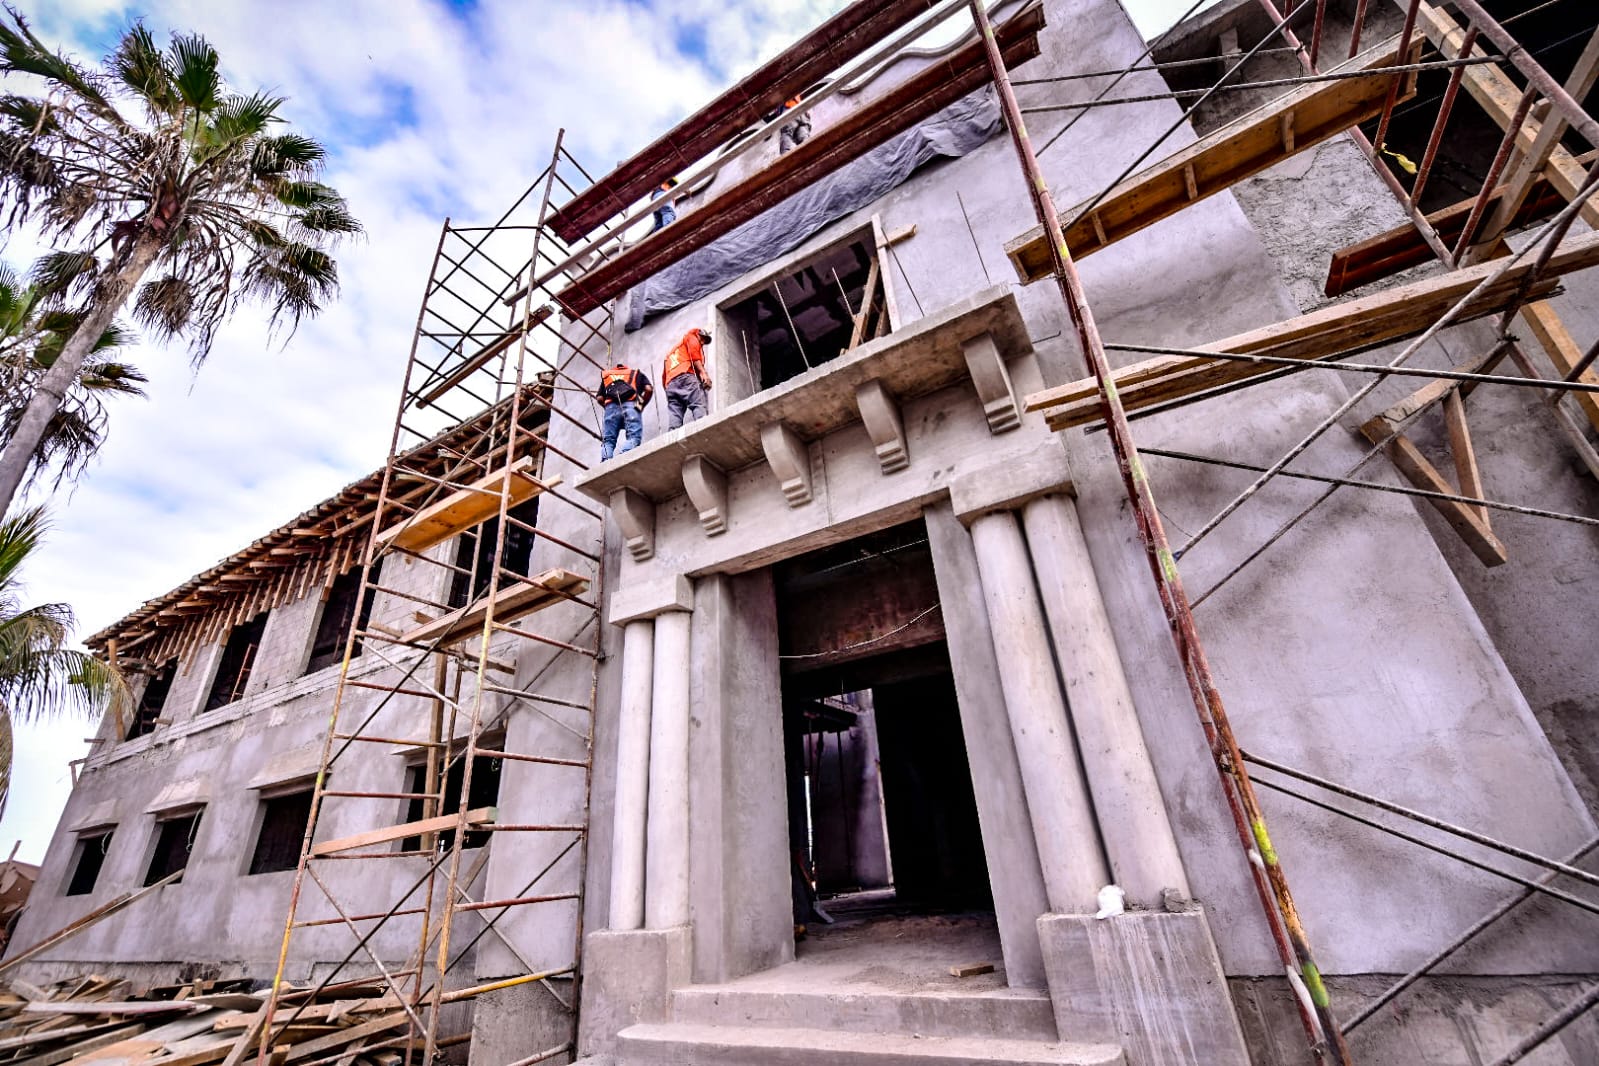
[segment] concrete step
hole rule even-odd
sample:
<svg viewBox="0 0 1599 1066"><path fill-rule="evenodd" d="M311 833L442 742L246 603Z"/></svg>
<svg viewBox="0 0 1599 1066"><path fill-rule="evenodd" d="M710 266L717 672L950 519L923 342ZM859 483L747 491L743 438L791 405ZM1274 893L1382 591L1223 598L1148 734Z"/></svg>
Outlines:
<svg viewBox="0 0 1599 1066"><path fill-rule="evenodd" d="M870 990L798 991L783 989L756 989L709 985L683 988L673 993L672 1019L683 1023L768 1028L810 1028L872 1033L890 1032L930 1036L1004 1037L1009 1039L1048 1042L1058 1037L1048 992L1006 989L975 994L934 991L900 993Z"/></svg>
<svg viewBox="0 0 1599 1066"><path fill-rule="evenodd" d="M861 1033L808 1028L771 1028L672 1023L633 1026L619 1033L618 1063L622 1066L951 1066L1127 1066L1121 1050L1115 1046L1057 1043L983 1037L920 1037L904 1033Z"/></svg>

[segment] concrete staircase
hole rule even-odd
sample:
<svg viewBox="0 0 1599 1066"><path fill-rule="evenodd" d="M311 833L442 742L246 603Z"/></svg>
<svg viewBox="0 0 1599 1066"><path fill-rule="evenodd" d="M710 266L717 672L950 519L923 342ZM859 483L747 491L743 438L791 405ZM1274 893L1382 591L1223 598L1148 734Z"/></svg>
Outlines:
<svg viewBox="0 0 1599 1066"><path fill-rule="evenodd" d="M972 1066L1125 1066L1124 1056L1117 1046L1058 1043L1049 999L1044 992L996 990L973 994L925 991L909 992L693 986L673 993L671 1022L635 1025L620 1032L616 1059L621 1066L905 1066L960 1063Z"/></svg>

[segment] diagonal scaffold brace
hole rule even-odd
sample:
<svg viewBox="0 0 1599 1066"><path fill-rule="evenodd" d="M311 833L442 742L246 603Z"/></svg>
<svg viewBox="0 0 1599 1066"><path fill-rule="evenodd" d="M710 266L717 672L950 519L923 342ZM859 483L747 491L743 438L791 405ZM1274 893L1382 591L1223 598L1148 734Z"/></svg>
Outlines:
<svg viewBox="0 0 1599 1066"><path fill-rule="evenodd" d="M1054 276L1097 384L1110 441L1191 695L1215 763L1263 910L1291 980L1304 990L1310 1008L1300 999L1301 1012L1316 1055L1342 1066L1351 1060L1306 932L1268 832L1264 816L1213 677L1200 636L1115 384L1106 351L1064 237L1062 224L1032 146L991 22L981 0L971 0L969 6L984 46L990 70L1038 219L1049 242Z"/></svg>

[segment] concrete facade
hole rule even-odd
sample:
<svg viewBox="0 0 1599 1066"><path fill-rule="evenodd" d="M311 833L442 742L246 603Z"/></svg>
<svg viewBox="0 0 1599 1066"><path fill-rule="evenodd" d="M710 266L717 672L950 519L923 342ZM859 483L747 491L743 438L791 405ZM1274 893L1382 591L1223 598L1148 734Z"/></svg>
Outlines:
<svg viewBox="0 0 1599 1066"><path fill-rule="evenodd" d="M581 712L505 710L508 749L594 758L587 808L580 776L556 766L507 764L499 798L507 823L588 821L587 866L555 841L503 836L486 854L481 897L510 898L553 862L541 886L583 886L581 989L579 1053L626 1062L879 1061L841 1035L853 1017L890 1034L927 1033L926 1059L959 1058L965 1037L1026 1035L994 1061L1209 1063L1299 1061L1304 1041L1103 434L1051 431L1020 400L1085 372L1055 289L1015 284L1002 245L1035 223L1011 144L1003 132L966 157L941 161L766 266L610 342L617 359L652 369L687 328L714 330L709 417L668 432L663 403L646 409L644 446L584 471L551 451L544 466L609 510L602 544L575 508L545 508L532 568L596 569L561 541L601 554L602 656L597 665L524 644L495 650L552 696L597 703L588 740ZM1593 838L1595 673L1590 606L1599 583L1591 529L1506 516L1512 563L1487 572L1443 523L1400 497L1343 491L1196 612L1217 678L1244 748L1540 853L1564 857ZM992 986L838 992L822 977L770 988L743 983L813 973L793 928L783 718L786 678L775 564L907 523L924 525L981 836L1000 966ZM98 746L70 803L15 943L26 944L139 881L154 811L207 805L190 874L152 903L173 922L108 921L32 967L42 975L111 968L160 978L196 961L230 974L271 975L290 874L242 875L261 790L312 770L333 677L299 677L315 626L315 596L274 610L249 692L229 709L198 713L221 649L204 649L180 673L167 706L187 708L150 738ZM1086 259L1082 278L1107 341L1185 348L1290 317L1315 301L1309 281L1331 250L1393 223L1392 200L1346 138L1340 138ZM1427 957L1515 889L1506 881L1274 792L1263 793L1275 844L1342 1012ZM1599 946L1575 913L1535 901L1448 963L1441 976L1361 1034L1362 1062L1481 1062L1535 1024L1529 1002L1560 1003L1599 973ZM882 254L893 330L761 393L721 325L724 309L842 240L916 229ZM1350 393L1331 372L1301 374L1136 422L1139 441L1251 463L1269 464ZM1074 120L1071 134L1039 157L1061 206L1094 195L1181 116L1171 99L1029 118L1035 145ZM1536 399L1480 389L1488 494L1599 514L1599 492L1572 471L1555 433L1530 430ZM1017 77L1041 79L1129 65L1144 45L1114 0L1048 0L1042 52ZM475 948L475 975L488 981L570 961L576 903L515 911ZM1181 561L1191 593L1208 587L1320 490L1279 480ZM1173 535L1202 523L1253 475L1149 458L1150 477ZM538 1044L499 1031L525 1014L550 1033L551 992L538 988L476 1016L497 1064ZM61 897L79 832L115 822L119 833L94 895ZM600 412L589 396L561 389L548 438L563 454L590 455ZM1558 305L1580 338L1599 333L1599 276L1570 276ZM1355 432L1336 430L1306 452L1302 469L1337 475L1365 450ZM1025 86L1024 104L1082 102L1102 87L1082 79ZM1455 363L1489 342L1484 326L1448 329L1427 358ZM385 756L354 771L369 788L393 786L401 764ZM348 935L335 928L308 944L305 969L338 954ZM1192 142L1220 113L1175 128L1153 158ZM856 107L904 75L901 63L834 106ZM580 635L583 613L563 606L548 616L551 633ZM1101 888L1125 889L1128 913L1095 918ZM360 889L381 910L411 873ZM398 820L374 804L368 822L324 827L329 837ZM1412 390L1390 381L1357 414L1373 413ZM1123 80L1129 96L1166 89L1152 70ZM1569 1031L1566 1062L1592 1043L1591 1021ZM399 961L414 947L399 930L377 953ZM1298 241L1300 203L1312 204L1317 239ZM1475 1034L1467 1029L1453 987L1471 988ZM1228 13L1190 32L1219 35ZM379 597L377 619L407 611ZM693 195L710 203L728 175Z"/></svg>

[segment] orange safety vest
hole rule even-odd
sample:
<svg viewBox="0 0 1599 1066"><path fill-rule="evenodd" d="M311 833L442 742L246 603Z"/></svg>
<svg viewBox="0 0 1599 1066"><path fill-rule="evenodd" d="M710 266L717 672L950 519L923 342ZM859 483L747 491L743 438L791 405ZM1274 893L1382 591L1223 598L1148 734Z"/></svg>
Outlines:
<svg viewBox="0 0 1599 1066"><path fill-rule="evenodd" d="M615 384L624 384L633 392L633 397L627 397L623 399L630 399L637 396L639 392L637 377L637 373L635 369L619 365L602 373L601 391L603 398L603 403L608 404L616 402L610 395L610 387Z"/></svg>
<svg viewBox="0 0 1599 1066"><path fill-rule="evenodd" d="M699 339L699 329L692 329L686 333L678 345L671 350L666 358L662 378L663 386L682 374L693 372L700 375L699 366L703 366L704 358L703 347Z"/></svg>

